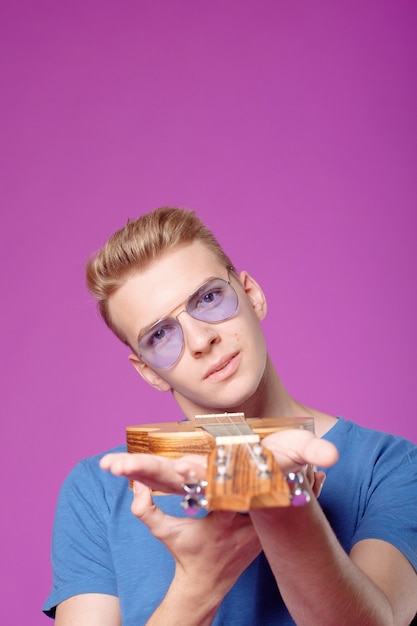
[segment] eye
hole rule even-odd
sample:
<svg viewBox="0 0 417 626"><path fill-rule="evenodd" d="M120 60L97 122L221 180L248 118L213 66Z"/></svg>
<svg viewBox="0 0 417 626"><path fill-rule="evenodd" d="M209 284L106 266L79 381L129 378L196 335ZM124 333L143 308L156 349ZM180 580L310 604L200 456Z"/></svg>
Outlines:
<svg viewBox="0 0 417 626"><path fill-rule="evenodd" d="M223 300L225 288L221 281L214 282L211 282L200 289L190 300L186 308L194 314L200 314L205 311L218 307Z"/></svg>
<svg viewBox="0 0 417 626"><path fill-rule="evenodd" d="M216 299L219 293L219 290L213 291L215 290L212 290L204 295L201 300L203 303L208 304L212 304Z"/></svg>
<svg viewBox="0 0 417 626"><path fill-rule="evenodd" d="M166 344L176 335L177 327L175 320L164 320L151 329L144 335L140 341L141 348L155 348Z"/></svg>
<svg viewBox="0 0 417 626"><path fill-rule="evenodd" d="M167 333L167 329L163 328L160 328L154 332L150 339L151 342L156 342L160 341L166 337Z"/></svg>
<svg viewBox="0 0 417 626"><path fill-rule="evenodd" d="M221 301L222 292L221 288L213 289L203 294L195 303L195 308L198 312L203 309L212 308L218 305L219 301Z"/></svg>

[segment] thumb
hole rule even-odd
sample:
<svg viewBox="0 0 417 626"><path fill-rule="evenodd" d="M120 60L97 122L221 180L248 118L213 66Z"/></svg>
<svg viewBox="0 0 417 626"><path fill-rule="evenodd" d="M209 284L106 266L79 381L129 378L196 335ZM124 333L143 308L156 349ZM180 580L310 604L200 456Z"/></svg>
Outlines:
<svg viewBox="0 0 417 626"><path fill-rule="evenodd" d="M133 486L133 501L131 507L131 511L135 517L145 524L154 537L160 540L165 544L173 534L179 523L184 523L183 519L174 517L164 513L153 501L150 488L146 485L138 481L134 481Z"/></svg>
<svg viewBox="0 0 417 626"><path fill-rule="evenodd" d="M326 473L323 471L316 471L318 472L314 472L314 481L312 485L312 490L316 498L320 496L322 488L326 478Z"/></svg>
<svg viewBox="0 0 417 626"><path fill-rule="evenodd" d="M262 443L272 451L276 460L284 472L293 471L294 467L308 464L326 467L330 467L336 463L338 459L338 452L334 444L326 440L318 438L312 433L308 431L295 429L287 429L269 435L263 439Z"/></svg>
<svg viewBox="0 0 417 626"><path fill-rule="evenodd" d="M141 520L144 524L150 528L158 522L158 517L164 516L163 512L154 504L152 497L150 488L146 485L138 481L133 481L133 501L131 506L131 510L134 516Z"/></svg>

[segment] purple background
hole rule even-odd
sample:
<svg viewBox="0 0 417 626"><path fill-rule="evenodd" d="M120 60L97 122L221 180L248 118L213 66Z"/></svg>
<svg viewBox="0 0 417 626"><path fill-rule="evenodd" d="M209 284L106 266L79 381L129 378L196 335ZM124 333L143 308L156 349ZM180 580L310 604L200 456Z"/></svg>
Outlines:
<svg viewBox="0 0 417 626"><path fill-rule="evenodd" d="M239 268L249 270L261 282L269 300L269 315L264 324L274 361L290 392L299 400L320 409L417 440L414 402L416 365L416 28L417 6L414 0L335 0L161 1L106 0L59 2L2 2L0 25L2 76L1 203L2 343L1 408L2 430L2 623L20 625L49 623L39 610L50 586L49 544L57 492L64 477L77 460L123 441L125 424L176 419L179 412L170 397L146 388L127 361L126 349L101 324L84 286L84 263L89 254L128 219L165 203L195 208L218 235Z"/></svg>

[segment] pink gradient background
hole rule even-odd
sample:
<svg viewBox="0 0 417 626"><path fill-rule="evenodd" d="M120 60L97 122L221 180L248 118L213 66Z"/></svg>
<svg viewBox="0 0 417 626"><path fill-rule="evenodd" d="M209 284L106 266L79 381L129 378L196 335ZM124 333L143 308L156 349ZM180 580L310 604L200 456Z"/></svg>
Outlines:
<svg viewBox="0 0 417 626"><path fill-rule="evenodd" d="M179 414L169 395L157 394L142 383L127 361L125 348L104 328L84 287L84 263L89 254L128 219L165 203L195 208L218 235L240 269L246 268L261 282L269 299L269 315L264 325L274 360L288 388L298 399L317 408L417 440L415 409L416 341L416 201L417 173L416 3L412 0L274 1L93 1L2 2L0 22L2 72L1 103L1 174L2 372L1 377L2 463L2 624L35 626L49 623L39 610L52 582L48 552L58 486L78 459L123 442L125 424L176 419Z"/></svg>

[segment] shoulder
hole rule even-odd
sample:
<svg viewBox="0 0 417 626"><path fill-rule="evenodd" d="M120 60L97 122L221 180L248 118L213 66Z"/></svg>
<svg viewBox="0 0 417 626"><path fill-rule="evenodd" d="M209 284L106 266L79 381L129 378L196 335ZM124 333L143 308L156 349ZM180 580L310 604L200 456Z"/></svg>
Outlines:
<svg viewBox="0 0 417 626"><path fill-rule="evenodd" d="M412 442L402 437L363 427L346 420L339 420L333 432L328 433L340 451L340 459L330 483L333 487L333 498L342 493L351 509L345 513L344 525L348 516L353 514L354 527L349 548L363 539L380 539L394 546L417 568L417 446ZM340 507L340 497L338 501Z"/></svg>
<svg viewBox="0 0 417 626"><path fill-rule="evenodd" d="M380 539L394 546L404 554L413 565L417 567L417 535L416 531L417 507L417 446L407 439L361 426L350 421L340 418L333 428L324 437L333 442L339 450L339 461L326 471L327 475L320 498L323 509L346 551L349 552L354 544L364 539Z"/></svg>
<svg viewBox="0 0 417 626"><path fill-rule="evenodd" d="M374 504L376 510L379 506L387 512L389 508L398 510L407 507L414 518L417 507L417 446L405 438L364 427L347 420L340 418L335 426L324 436L338 447L339 459L335 465L327 470L326 486L328 495L333 488L333 497L341 492L342 484L344 497L351 507L358 511L358 517L368 509L369 505ZM340 497L336 497L337 501L340 507Z"/></svg>
<svg viewBox="0 0 417 626"><path fill-rule="evenodd" d="M73 469L68 473L67 479L71 480L74 476L81 477L85 475L100 475L103 473L99 465L101 459L107 454L111 453L126 452L126 445L120 445L102 452L96 454L92 456L84 458L77 462Z"/></svg>
<svg viewBox="0 0 417 626"><path fill-rule="evenodd" d="M417 446L407 439L394 435L367 428L341 418L331 431L327 432L326 437L335 444L339 451L339 459L335 466L328 469L325 486L328 490L326 494L337 501L337 506L342 507L344 500L350 509L356 511L356 524L371 512L375 520L384 517L384 523L388 523L386 517L392 518L395 511L399 516L408 515L410 520L415 520L417 512ZM332 502L327 503L331 508ZM343 498L339 497L343 492Z"/></svg>
<svg viewBox="0 0 417 626"><path fill-rule="evenodd" d="M376 463L382 456L387 463L389 459L398 459L399 456L404 457L407 463L417 463L417 446L412 442L402 437L392 434L365 427L346 419L339 417L335 425L324 436L324 438L334 443L339 450L341 456L341 460L352 457L372 460Z"/></svg>
<svg viewBox="0 0 417 626"><path fill-rule="evenodd" d="M338 418L337 423L323 436L337 447L339 454L339 461L327 471L329 485L333 482L336 489L340 484L344 484L346 490L350 487L359 494L369 493L371 485L380 487L389 485L391 490L397 490L401 493L407 486L410 490L417 482L417 446L406 438L364 427L343 418ZM349 481L348 486L345 482L348 475Z"/></svg>
<svg viewBox="0 0 417 626"><path fill-rule="evenodd" d="M111 506L111 502L121 490L125 491L126 482L102 470L99 464L102 457L111 452L126 452L126 445L121 445L83 459L78 462L67 475L61 487L59 498L59 504L62 505L65 501L70 500L73 506L75 502L90 503L106 502Z"/></svg>

